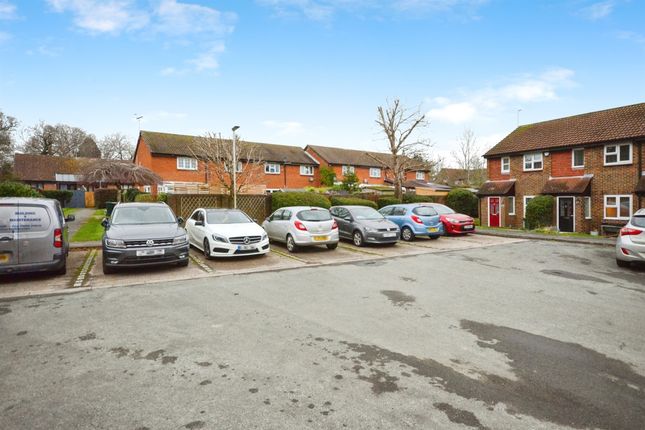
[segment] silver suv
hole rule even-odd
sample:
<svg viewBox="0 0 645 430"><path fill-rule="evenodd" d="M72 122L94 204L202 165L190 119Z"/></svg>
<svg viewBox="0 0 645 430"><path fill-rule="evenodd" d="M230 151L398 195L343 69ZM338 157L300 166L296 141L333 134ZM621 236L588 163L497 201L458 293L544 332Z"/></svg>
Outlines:
<svg viewBox="0 0 645 430"><path fill-rule="evenodd" d="M626 226L621 229L616 242L616 262L619 267L625 267L629 266L631 262L645 262L645 207L636 211Z"/></svg>
<svg viewBox="0 0 645 430"><path fill-rule="evenodd" d="M51 271L61 274L66 274L66 260L69 250L67 227L66 223L74 220L74 215L64 217L60 204L57 200L40 198L10 198L0 198L0 274L45 271Z"/></svg>

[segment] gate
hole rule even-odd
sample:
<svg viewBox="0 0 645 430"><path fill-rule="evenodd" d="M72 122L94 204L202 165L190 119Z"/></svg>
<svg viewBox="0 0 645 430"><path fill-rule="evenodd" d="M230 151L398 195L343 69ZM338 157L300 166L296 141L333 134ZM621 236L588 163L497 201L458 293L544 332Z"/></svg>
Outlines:
<svg viewBox="0 0 645 430"><path fill-rule="evenodd" d="M85 191L83 190L74 190L72 196L72 197L67 205L67 207L72 208L84 208L86 207L85 202Z"/></svg>

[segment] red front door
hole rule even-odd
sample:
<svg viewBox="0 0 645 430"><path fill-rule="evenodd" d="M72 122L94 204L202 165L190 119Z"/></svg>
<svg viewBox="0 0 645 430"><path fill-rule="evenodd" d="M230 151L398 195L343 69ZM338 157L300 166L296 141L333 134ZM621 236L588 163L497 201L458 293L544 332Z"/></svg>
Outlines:
<svg viewBox="0 0 645 430"><path fill-rule="evenodd" d="M500 197L489 197L489 227L500 227L500 216L499 212L500 204Z"/></svg>

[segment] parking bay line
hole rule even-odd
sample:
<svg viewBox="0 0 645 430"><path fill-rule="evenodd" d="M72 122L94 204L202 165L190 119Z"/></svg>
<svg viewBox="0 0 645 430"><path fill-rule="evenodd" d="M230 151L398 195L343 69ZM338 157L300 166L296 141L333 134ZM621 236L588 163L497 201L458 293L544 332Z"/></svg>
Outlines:
<svg viewBox="0 0 645 430"><path fill-rule="evenodd" d="M298 261L304 264L310 264L310 262L306 260L300 258L290 254L279 251L273 248L271 248L271 252L273 252L283 257L290 258L294 260Z"/></svg>
<svg viewBox="0 0 645 430"><path fill-rule="evenodd" d="M204 271L207 273L213 273L213 269L204 262L199 258L189 254L189 258L196 264Z"/></svg>
<svg viewBox="0 0 645 430"><path fill-rule="evenodd" d="M378 253L369 251L362 249L360 249L346 245L340 244L339 247L346 250L353 252L376 256L383 256L383 254Z"/></svg>
<svg viewBox="0 0 645 430"><path fill-rule="evenodd" d="M91 269L93 265L97 253L97 249L92 249L87 256L81 269L72 286L75 288L82 287L86 277L88 273Z"/></svg>

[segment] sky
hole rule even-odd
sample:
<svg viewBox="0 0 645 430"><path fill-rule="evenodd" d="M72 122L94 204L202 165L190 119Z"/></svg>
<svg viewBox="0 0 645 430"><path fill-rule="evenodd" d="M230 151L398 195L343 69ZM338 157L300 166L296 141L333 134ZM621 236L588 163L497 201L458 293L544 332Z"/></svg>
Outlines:
<svg viewBox="0 0 645 430"><path fill-rule="evenodd" d="M430 156L442 156L452 165L451 155L465 129L473 130L482 151L491 147L519 124L524 124L645 101L645 1L633 0L246 0L0 0L0 111L17 118L24 129L41 121L79 126L99 138L119 131L135 142L139 128L146 130L198 135L213 131L229 138L233 125L240 125L239 134L244 140L302 146L310 144L385 151L386 143L375 122L377 108L398 97L407 108L425 113L428 124L417 137L431 140Z"/></svg>

